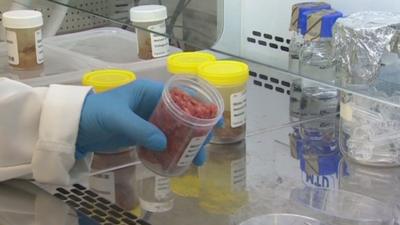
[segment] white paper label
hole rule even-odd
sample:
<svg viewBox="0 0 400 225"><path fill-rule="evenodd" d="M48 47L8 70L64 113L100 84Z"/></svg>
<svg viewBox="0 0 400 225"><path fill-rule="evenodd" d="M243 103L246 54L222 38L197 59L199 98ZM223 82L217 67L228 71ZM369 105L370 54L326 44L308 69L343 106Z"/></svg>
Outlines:
<svg viewBox="0 0 400 225"><path fill-rule="evenodd" d="M157 176L156 174L155 179L155 195L156 199L161 200L167 198L171 191L170 186L170 179L166 177Z"/></svg>
<svg viewBox="0 0 400 225"><path fill-rule="evenodd" d="M231 162L231 185L232 191L237 192L244 191L246 187L246 159L244 158L236 160L235 160Z"/></svg>
<svg viewBox="0 0 400 225"><path fill-rule="evenodd" d="M115 202L115 179L113 171L108 173L105 173L96 175L89 178L89 185L92 190L97 193L101 196L111 201L111 202Z"/></svg>
<svg viewBox="0 0 400 225"><path fill-rule="evenodd" d="M159 35L160 34L150 33L152 50L152 56L155 57L162 57L168 55L169 49L169 41L167 37ZM165 22L162 22L162 23L147 27L149 31L150 30L161 34L165 34L166 32L166 26Z"/></svg>
<svg viewBox="0 0 400 225"><path fill-rule="evenodd" d="M232 94L230 98L231 102L231 126L232 128L236 128L241 126L245 124L246 120L246 91L236 93Z"/></svg>
<svg viewBox="0 0 400 225"><path fill-rule="evenodd" d="M200 149L206 138L206 136L202 136L204 137L196 137L191 140L181 157L177 164L177 166L183 167L186 166L190 165Z"/></svg>
<svg viewBox="0 0 400 225"><path fill-rule="evenodd" d="M332 189L338 189L339 183L339 181L336 175L337 174L325 175L307 175L307 173L303 171L302 172L302 179L304 183L308 186L321 188Z"/></svg>
<svg viewBox="0 0 400 225"><path fill-rule="evenodd" d="M8 60L9 64L14 65L18 65L19 63L19 59L18 46L16 33L13 31L8 31L7 29L6 34L8 50Z"/></svg>
<svg viewBox="0 0 400 225"><path fill-rule="evenodd" d="M340 114L341 118L342 118L347 121L350 122L352 121L353 113L352 106L351 108L351 103L349 103L343 104L343 102L340 106Z"/></svg>
<svg viewBox="0 0 400 225"><path fill-rule="evenodd" d="M35 32L36 51L36 53L37 64L42 64L44 61L43 42L42 44L42 33L41 29L40 29Z"/></svg>

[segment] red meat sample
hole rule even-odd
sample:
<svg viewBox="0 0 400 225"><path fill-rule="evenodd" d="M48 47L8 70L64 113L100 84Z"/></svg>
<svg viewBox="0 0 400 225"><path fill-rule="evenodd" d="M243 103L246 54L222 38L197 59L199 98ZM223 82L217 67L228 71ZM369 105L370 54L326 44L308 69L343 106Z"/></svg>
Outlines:
<svg viewBox="0 0 400 225"><path fill-rule="evenodd" d="M167 149L162 152L153 152L142 148L138 151L140 159L151 163L159 165L163 171L168 171L174 174L177 170L177 164L188 145L193 138L206 136L213 127L193 127L193 125L188 124L181 120L168 109L163 101L161 101L153 113L149 121L158 127L162 131L163 131L167 138ZM206 119L212 119L216 117L217 113L217 106L214 104L210 104L204 103L194 98L178 88L175 88L170 91L170 96L177 106L189 115L197 118Z"/></svg>

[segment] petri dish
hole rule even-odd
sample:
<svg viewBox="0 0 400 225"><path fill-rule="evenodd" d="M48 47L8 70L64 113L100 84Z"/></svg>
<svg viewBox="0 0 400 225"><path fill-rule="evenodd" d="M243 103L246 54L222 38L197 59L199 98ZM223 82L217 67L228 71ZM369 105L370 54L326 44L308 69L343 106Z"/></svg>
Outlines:
<svg viewBox="0 0 400 225"><path fill-rule="evenodd" d="M394 219L393 210L387 204L372 198L359 194L342 190L331 190L320 188L307 187L303 188L297 188L292 191L289 199L301 214L310 215L324 221L328 222L332 224L345 225L388 225L392 224Z"/></svg>
<svg viewBox="0 0 400 225"><path fill-rule="evenodd" d="M308 217L300 215L292 214L266 214L268 215L264 215L251 218L241 223L240 225L328 225L324 223L323 223L318 220Z"/></svg>

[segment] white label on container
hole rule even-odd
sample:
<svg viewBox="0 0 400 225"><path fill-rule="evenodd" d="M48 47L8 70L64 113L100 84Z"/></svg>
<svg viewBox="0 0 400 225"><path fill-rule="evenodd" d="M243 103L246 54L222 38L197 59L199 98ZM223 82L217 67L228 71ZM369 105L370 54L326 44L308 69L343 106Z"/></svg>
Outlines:
<svg viewBox="0 0 400 225"><path fill-rule="evenodd" d="M337 174L325 175L308 175L306 172L302 171L302 179L304 183L308 186L322 188L330 189L335 190L333 189L338 189L339 185L339 181L336 175Z"/></svg>
<svg viewBox="0 0 400 225"><path fill-rule="evenodd" d="M342 103L340 106L340 114L341 118L342 118L347 121L350 122L352 121L353 114L353 110L351 106L351 103Z"/></svg>
<svg viewBox="0 0 400 225"><path fill-rule="evenodd" d="M19 63L19 57L18 48L17 37L16 32L7 30L6 33L7 42L8 50L8 60L9 64L14 65L18 65Z"/></svg>
<svg viewBox="0 0 400 225"><path fill-rule="evenodd" d="M44 61L43 42L42 44L42 33L41 29L40 29L35 32L36 51L36 53L37 64L42 64Z"/></svg>
<svg viewBox="0 0 400 225"><path fill-rule="evenodd" d="M230 98L231 102L231 126L232 128L236 128L241 126L245 124L246 120L246 91L236 93L232 94Z"/></svg>
<svg viewBox="0 0 400 225"><path fill-rule="evenodd" d="M237 192L244 191L246 187L246 159L244 158L240 158L242 159L235 160L231 162L231 187L232 191Z"/></svg>
<svg viewBox="0 0 400 225"><path fill-rule="evenodd" d="M197 154L199 150L204 142L206 138L206 136L202 136L204 137L196 137L192 139L186 148L177 164L177 166L183 167L186 166L190 165Z"/></svg>
<svg viewBox="0 0 400 225"><path fill-rule="evenodd" d="M167 198L171 191L170 186L170 179L167 177L163 177L155 175L155 195L156 199L161 200Z"/></svg>
<svg viewBox="0 0 400 225"><path fill-rule="evenodd" d="M97 193L101 196L111 201L111 202L115 202L115 177L113 172L108 172L110 173L105 173L96 175L89 178L89 185L92 190Z"/></svg>
<svg viewBox="0 0 400 225"><path fill-rule="evenodd" d="M150 33L152 50L152 56L155 57L162 57L168 55L169 49L169 41L167 37L157 34L153 33ZM162 22L162 23L147 27L149 31L150 30L161 34L165 34L166 32L166 26L165 22Z"/></svg>

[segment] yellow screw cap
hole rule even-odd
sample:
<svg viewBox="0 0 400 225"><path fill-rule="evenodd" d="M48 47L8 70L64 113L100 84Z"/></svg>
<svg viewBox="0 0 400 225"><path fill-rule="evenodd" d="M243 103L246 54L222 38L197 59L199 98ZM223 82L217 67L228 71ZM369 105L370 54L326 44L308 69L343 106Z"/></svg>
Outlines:
<svg viewBox="0 0 400 225"><path fill-rule="evenodd" d="M92 86L97 93L104 92L116 88L136 80L136 76L133 72L128 70L110 69L106 69L104 70L96 70L85 74L82 80L82 84L85 86Z"/></svg>
<svg viewBox="0 0 400 225"><path fill-rule="evenodd" d="M167 67L169 72L176 75L180 74L193 75L197 75L198 66L203 63L208 62L216 61L216 57L213 55L209 53L201 52L184 52L180 53L176 53L169 56L167 60Z"/></svg>
<svg viewBox="0 0 400 225"><path fill-rule="evenodd" d="M220 60L222 61L208 62L204 63L199 66L198 71L199 76L215 86L232 86L241 85L247 82L249 78L249 68L247 64L238 61L224 60Z"/></svg>

